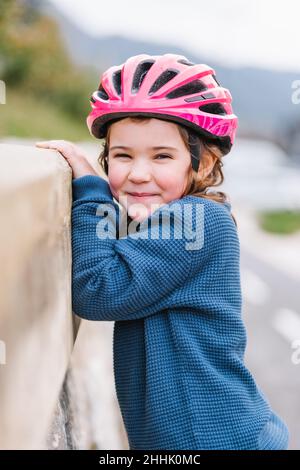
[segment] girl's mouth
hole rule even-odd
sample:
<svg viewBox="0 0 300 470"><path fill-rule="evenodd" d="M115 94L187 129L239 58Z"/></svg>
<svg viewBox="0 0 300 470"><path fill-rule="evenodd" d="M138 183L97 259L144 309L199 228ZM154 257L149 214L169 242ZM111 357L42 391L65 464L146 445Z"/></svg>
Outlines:
<svg viewBox="0 0 300 470"><path fill-rule="evenodd" d="M128 195L138 199L143 199L152 198L156 196L156 197L160 195L156 194L144 193L128 193Z"/></svg>

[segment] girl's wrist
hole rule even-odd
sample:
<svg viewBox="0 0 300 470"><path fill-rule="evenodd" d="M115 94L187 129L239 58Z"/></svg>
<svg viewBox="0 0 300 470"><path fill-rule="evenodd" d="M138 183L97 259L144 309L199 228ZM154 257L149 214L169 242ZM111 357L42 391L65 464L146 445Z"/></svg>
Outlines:
<svg viewBox="0 0 300 470"><path fill-rule="evenodd" d="M73 179L88 175L94 175L99 176L98 174L89 162L88 162L84 157L80 159L78 157L75 162L71 165L73 176L72 174Z"/></svg>

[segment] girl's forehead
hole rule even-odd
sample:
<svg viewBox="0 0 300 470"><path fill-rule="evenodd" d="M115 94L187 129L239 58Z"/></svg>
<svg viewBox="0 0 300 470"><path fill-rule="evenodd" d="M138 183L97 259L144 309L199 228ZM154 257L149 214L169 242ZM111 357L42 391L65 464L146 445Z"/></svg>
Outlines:
<svg viewBox="0 0 300 470"><path fill-rule="evenodd" d="M165 132L176 135L178 132L177 124L164 120L160 119L152 118L145 120L135 120L131 118L125 118L111 124L110 129L112 134L127 132L131 130L134 132L138 129L141 132L147 132L152 131L163 135Z"/></svg>
<svg viewBox="0 0 300 470"><path fill-rule="evenodd" d="M127 118L111 125L109 136L109 144L110 148L116 146L125 146L129 148L138 147L146 148L150 150L154 147L165 147L182 148L183 142L176 124L153 118L146 121L136 122Z"/></svg>

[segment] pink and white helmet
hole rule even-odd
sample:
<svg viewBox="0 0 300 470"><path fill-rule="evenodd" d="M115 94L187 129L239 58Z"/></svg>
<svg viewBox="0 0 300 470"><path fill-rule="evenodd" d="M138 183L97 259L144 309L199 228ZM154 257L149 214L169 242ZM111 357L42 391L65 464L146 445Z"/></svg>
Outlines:
<svg viewBox="0 0 300 470"><path fill-rule="evenodd" d="M90 99L92 110L87 118L87 125L91 134L99 139L105 137L107 129L106 124L119 118L137 115L144 115L176 122L186 126L219 145L225 155L229 152L234 141L238 118L233 112L231 104L232 97L228 89L221 87L216 78L214 69L205 64L193 64L185 56L168 53L163 55L155 55L141 54L128 58L125 63L108 68L103 74L98 88L92 95Z"/></svg>

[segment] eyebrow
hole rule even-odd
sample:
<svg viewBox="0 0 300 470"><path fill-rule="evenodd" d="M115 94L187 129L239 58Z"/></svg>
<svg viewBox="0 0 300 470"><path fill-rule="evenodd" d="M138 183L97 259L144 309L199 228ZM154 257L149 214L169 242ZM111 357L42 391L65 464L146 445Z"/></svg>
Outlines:
<svg viewBox="0 0 300 470"><path fill-rule="evenodd" d="M151 150L166 149L177 150L176 148L169 146L155 146L148 148ZM109 149L110 150L117 149L125 149L130 150L131 148L132 147L122 146L114 146Z"/></svg>

